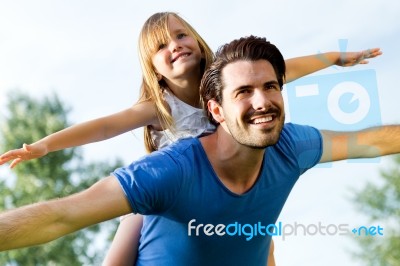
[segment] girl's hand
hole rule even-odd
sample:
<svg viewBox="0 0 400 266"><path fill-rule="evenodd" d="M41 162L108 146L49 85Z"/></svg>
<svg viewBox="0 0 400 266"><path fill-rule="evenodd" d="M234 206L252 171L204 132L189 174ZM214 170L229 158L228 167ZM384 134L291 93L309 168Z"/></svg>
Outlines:
<svg viewBox="0 0 400 266"><path fill-rule="evenodd" d="M27 144L23 144L23 147L19 149L11 150L5 153L0 156L0 165L1 165L12 160L13 160L10 165L10 168L13 168L18 164L23 161L39 158L47 154L47 149L45 145L36 143L38 144L33 144L29 145Z"/></svg>
<svg viewBox="0 0 400 266"><path fill-rule="evenodd" d="M340 53L340 54L339 58L335 64L337 65L346 67L347 66L352 66L358 64L367 64L369 61L365 59L373 58L381 55L382 53L380 49L381 48L372 48L374 49L369 49L359 52L352 52Z"/></svg>

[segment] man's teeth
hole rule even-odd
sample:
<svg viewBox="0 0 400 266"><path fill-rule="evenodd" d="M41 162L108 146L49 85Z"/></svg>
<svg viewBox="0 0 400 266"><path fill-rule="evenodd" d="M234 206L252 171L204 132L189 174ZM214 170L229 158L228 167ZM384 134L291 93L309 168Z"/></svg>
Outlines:
<svg viewBox="0 0 400 266"><path fill-rule="evenodd" d="M253 123L256 124L258 124L268 122L272 120L272 116L267 116L269 117L265 117L254 119Z"/></svg>

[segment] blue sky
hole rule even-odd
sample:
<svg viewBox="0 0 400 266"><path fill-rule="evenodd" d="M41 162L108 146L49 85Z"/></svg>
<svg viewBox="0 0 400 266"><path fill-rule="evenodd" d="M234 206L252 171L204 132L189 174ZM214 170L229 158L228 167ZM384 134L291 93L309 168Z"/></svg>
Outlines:
<svg viewBox="0 0 400 266"><path fill-rule="evenodd" d="M140 29L146 19L153 13L163 11L176 11L195 27L214 50L220 45L233 39L251 34L266 37L279 47L285 58L330 51L339 50L339 40L347 40L347 50L353 51L380 46L384 54L367 65L346 69L332 67L314 75L322 80L329 74L335 74L355 70L373 70L376 75L377 96L370 100L378 103L382 123L399 123L398 106L400 91L397 85L400 39L400 25L397 18L400 13L400 2L384 0L371 2L335 0L319 1L297 1L293 0L273 1L209 1L142 1L80 1L22 0L18 1L0 0L0 111L4 113L5 93L17 89L21 89L39 97L56 91L65 102L72 107L71 121L75 123L116 112L133 104L138 98L141 75L137 54L137 40ZM390 158L385 158L379 162L359 163L340 162L325 168L312 169L302 176L291 195L279 219L282 223L325 224L371 225L367 218L356 212L350 200L352 189L359 189L368 181L378 182L379 170L389 167ZM347 253L355 247L350 238L342 236L320 236L290 236L285 241L276 238L276 259L279 265L360 265ZM118 156L123 158L127 163L145 154L140 129L111 140L84 146L84 156L88 159L106 159ZM316 110L312 121L318 124L320 110ZM289 121L292 116L287 109Z"/></svg>

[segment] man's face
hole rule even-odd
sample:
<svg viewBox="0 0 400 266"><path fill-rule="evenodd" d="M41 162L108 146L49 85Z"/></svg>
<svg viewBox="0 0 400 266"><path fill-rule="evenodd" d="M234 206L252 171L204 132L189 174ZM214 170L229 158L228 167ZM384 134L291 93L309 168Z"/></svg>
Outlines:
<svg viewBox="0 0 400 266"><path fill-rule="evenodd" d="M271 64L265 60L260 60L256 61L239 61L229 64L222 69L223 94L221 108L221 119L220 124L229 132L236 141L246 146L259 149L275 144L278 140L285 120L284 105L280 87L274 70Z"/></svg>

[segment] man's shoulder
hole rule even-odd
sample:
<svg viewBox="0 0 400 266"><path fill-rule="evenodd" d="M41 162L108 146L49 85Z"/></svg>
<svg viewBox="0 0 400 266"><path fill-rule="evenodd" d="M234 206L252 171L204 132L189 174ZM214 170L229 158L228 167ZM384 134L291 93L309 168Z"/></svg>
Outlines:
<svg viewBox="0 0 400 266"><path fill-rule="evenodd" d="M313 149L317 147L322 148L322 136L319 130L311 126L306 125L302 125L290 123L285 123L280 136L278 143L274 147L278 148L307 150L308 149Z"/></svg>
<svg viewBox="0 0 400 266"><path fill-rule="evenodd" d="M292 138L300 138L304 137L308 138L311 135L320 135L319 130L314 127L307 125L303 125L291 123L289 122L290 123L285 123L283 127L281 136L286 137L284 136L289 136Z"/></svg>
<svg viewBox="0 0 400 266"><path fill-rule="evenodd" d="M307 169L315 165L319 161L322 154L322 136L319 130L311 126L305 125L301 125L288 123L284 125L280 139L275 148L279 150L284 151L284 154L293 156L295 158L299 158L298 161L299 166L303 169Z"/></svg>
<svg viewBox="0 0 400 266"><path fill-rule="evenodd" d="M161 154L159 155L167 154L174 158L185 155L188 155L198 153L200 150L201 143L197 137L187 137L189 138L184 138L177 141L159 150L157 153Z"/></svg>
<svg viewBox="0 0 400 266"><path fill-rule="evenodd" d="M130 164L129 166L121 168L122 170L117 169L114 173L118 173L121 172L125 174L125 172L144 172L151 175L156 176L160 173L164 176L168 175L168 173L173 173L179 169L186 169L188 165L201 155L200 150L197 146L201 145L198 139L190 137L188 138L182 139L168 146L159 150L143 156ZM151 171L148 169L152 169Z"/></svg>
<svg viewBox="0 0 400 266"><path fill-rule="evenodd" d="M283 129L286 130L295 130L307 128L313 128L312 126L299 124L294 123L290 122L285 122L287 123L284 123Z"/></svg>
<svg viewBox="0 0 400 266"><path fill-rule="evenodd" d="M197 138L193 137L189 137L177 141L159 150L150 153L141 157L130 164L130 167L137 168L149 168L170 167L185 164L185 162L189 162L192 161L201 154L199 147L201 144Z"/></svg>

